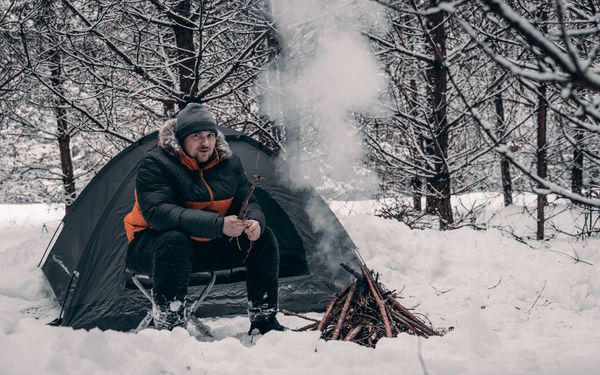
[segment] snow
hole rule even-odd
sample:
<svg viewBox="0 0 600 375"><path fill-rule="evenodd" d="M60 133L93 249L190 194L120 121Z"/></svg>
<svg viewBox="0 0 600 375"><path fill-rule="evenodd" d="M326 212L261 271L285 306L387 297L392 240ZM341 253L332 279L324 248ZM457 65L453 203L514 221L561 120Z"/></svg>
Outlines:
<svg viewBox="0 0 600 375"><path fill-rule="evenodd" d="M423 339L407 335L381 340L374 350L351 343L321 341L317 332L272 332L257 338L246 336L247 318L239 316L204 319L213 337L194 338L182 328L169 332L149 329L136 334L93 329L89 331L45 325L59 314L59 309L43 276L37 265L62 215L60 208L43 205L0 205L0 213L0 353L0 374L306 374L363 374L367 373L448 374L597 374L600 367L600 278L600 240L592 237L581 240L556 232L551 240L519 242L507 234L507 228L518 229L521 236L531 235L534 222L523 206L501 207L498 199L488 201L481 214L490 230L476 230L466 227L452 231L412 230L402 223L374 216L375 202L332 202L331 206L358 246L369 267L377 271L387 288L397 289L402 304L426 315L437 328L453 328L445 336ZM567 210L558 210L553 220L556 225L569 231L577 228L573 213ZM280 315L280 320L292 328L307 324L303 319ZM487 198L483 195L469 195L461 205L469 208ZM590 264L575 261L565 254L576 254ZM519 199L518 204L533 204L533 199ZM502 225L504 230L492 229L491 225Z"/></svg>
<svg viewBox="0 0 600 375"><path fill-rule="evenodd" d="M49 225L57 226L64 212L62 205L32 204L27 206L16 204L1 204L0 209L0 253L10 247L16 245L32 235L36 230L40 232L48 232Z"/></svg>

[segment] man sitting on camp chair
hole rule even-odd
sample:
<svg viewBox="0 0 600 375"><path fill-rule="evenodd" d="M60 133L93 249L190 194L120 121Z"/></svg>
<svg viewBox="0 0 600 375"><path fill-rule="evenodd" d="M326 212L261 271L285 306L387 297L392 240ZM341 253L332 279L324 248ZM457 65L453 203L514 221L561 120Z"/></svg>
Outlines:
<svg viewBox="0 0 600 375"><path fill-rule="evenodd" d="M155 327L163 330L186 325L188 316L187 291L191 273L200 270L228 269L244 265L247 271L248 314L251 322L249 334L256 329L262 334L272 330L285 330L276 319L278 290L279 250L277 241L271 229L266 227L264 215L255 198L250 199L244 219L237 217L249 191L250 185L239 158L231 152L223 134L218 131L214 117L199 104L193 103L186 106L174 120L167 121L160 130L158 147L154 148L141 160L137 171L135 204L132 210L124 219L128 242L127 267L133 270L152 274L153 319Z"/></svg>

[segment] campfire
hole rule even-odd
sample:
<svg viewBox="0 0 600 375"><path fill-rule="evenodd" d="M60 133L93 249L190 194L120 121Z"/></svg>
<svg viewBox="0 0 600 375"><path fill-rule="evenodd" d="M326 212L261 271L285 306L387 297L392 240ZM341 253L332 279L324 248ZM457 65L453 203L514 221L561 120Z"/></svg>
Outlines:
<svg viewBox="0 0 600 375"><path fill-rule="evenodd" d="M340 340L354 342L364 346L374 347L379 339L383 337L394 337L403 332L423 337L438 336L442 334L436 331L422 320L398 302L394 291L390 291L378 281L378 277L363 264L360 273L345 264L340 265L355 277L354 281L339 292L328 306L321 320L299 329L303 331L310 330L321 330L321 338L325 340Z"/></svg>

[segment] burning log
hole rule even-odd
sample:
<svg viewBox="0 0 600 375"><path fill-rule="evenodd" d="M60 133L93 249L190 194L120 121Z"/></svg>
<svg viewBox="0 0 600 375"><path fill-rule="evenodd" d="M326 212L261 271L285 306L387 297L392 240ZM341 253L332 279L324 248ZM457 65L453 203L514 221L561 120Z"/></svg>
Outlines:
<svg viewBox="0 0 600 375"><path fill-rule="evenodd" d="M341 291L328 306L320 322L304 327L299 330L321 330L321 338L328 340L338 340L351 341L365 346L374 347L381 337L393 337L402 332L425 337L440 335L442 334L436 331L398 302L395 298L395 294L385 288L365 265L361 265L361 273L344 264L340 265L357 279Z"/></svg>

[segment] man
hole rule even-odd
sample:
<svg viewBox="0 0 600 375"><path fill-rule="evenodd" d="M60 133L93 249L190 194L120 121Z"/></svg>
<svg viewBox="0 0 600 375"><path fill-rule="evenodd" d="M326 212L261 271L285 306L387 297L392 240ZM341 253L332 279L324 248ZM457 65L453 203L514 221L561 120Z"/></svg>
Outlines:
<svg viewBox="0 0 600 375"><path fill-rule="evenodd" d="M266 227L264 215L254 197L250 201L245 221L237 217L250 186L238 156L233 155L222 133L217 130L216 122L210 113L197 103L186 105L175 120L166 121L159 133L159 147L153 148L139 164L136 182L136 199L133 209L124 219L129 245L126 265L133 270L152 274L154 287L152 292L154 326L160 329L169 329L187 324L187 290L191 273L197 270L225 269L245 264L247 271L248 312L251 324L249 334L256 329L262 334L272 330L285 330L276 319L279 258L278 243L272 231Z"/></svg>

